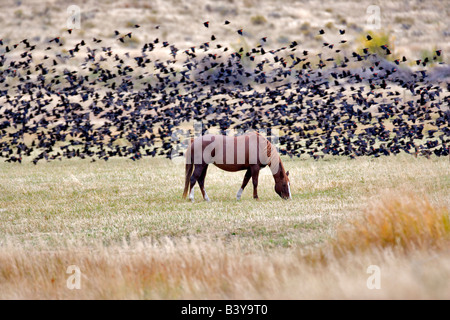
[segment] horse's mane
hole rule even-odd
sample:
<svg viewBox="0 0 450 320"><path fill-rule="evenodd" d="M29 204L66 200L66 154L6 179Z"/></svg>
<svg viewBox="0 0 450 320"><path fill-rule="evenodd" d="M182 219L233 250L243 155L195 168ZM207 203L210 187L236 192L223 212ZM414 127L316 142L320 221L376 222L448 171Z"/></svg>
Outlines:
<svg viewBox="0 0 450 320"><path fill-rule="evenodd" d="M279 154L276 148L266 137L262 135L258 132L255 132L256 135L264 139L266 142L264 149L264 154L266 154L268 158L268 163L267 163L271 170L273 175L274 175L280 171L285 172L285 170ZM277 162L278 166L273 163Z"/></svg>

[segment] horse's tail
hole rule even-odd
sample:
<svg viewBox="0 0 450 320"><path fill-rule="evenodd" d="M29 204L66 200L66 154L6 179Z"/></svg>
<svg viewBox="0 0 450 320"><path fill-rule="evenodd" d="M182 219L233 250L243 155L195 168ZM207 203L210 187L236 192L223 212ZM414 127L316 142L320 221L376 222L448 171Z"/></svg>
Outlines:
<svg viewBox="0 0 450 320"><path fill-rule="evenodd" d="M190 183L190 179L192 175L194 166L193 160L191 154L191 147L193 140L192 138L191 141L187 149L186 154L185 176L185 186L183 194L183 198L185 199L187 195L189 188Z"/></svg>

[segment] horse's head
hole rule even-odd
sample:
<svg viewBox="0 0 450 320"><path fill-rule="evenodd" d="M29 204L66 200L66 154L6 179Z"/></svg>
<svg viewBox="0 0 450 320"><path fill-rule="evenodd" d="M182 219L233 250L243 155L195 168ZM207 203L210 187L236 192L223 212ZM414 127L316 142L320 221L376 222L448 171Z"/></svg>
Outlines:
<svg viewBox="0 0 450 320"><path fill-rule="evenodd" d="M288 175L289 175L289 171L285 172L283 171L285 170L281 170L279 179L276 180L275 185L275 192L282 198L287 200L288 199L292 199L290 188L290 183Z"/></svg>

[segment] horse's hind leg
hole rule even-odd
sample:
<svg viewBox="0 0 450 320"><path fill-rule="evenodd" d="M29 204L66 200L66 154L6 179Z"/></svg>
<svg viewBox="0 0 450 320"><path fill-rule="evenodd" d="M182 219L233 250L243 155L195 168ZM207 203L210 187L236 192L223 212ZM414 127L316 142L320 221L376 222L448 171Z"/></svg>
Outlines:
<svg viewBox="0 0 450 320"><path fill-rule="evenodd" d="M258 197L257 188L258 184L259 172L260 168L257 166L252 166L251 171L252 180L253 184L253 198L255 199L259 199Z"/></svg>
<svg viewBox="0 0 450 320"><path fill-rule="evenodd" d="M203 196L204 200L205 200L209 202L210 200L207 194L204 186L206 174L208 166L209 165L206 165L203 170L198 180L199 186Z"/></svg>
<svg viewBox="0 0 450 320"><path fill-rule="evenodd" d="M238 201L239 199L240 201L243 191L248 183L251 177L251 169L248 169L244 177L243 182L240 189L239 190L236 197Z"/></svg>
<svg viewBox="0 0 450 320"><path fill-rule="evenodd" d="M195 168L191 177L190 178L190 191L189 198L193 203L194 199L194 186L195 184L199 179L203 171L204 167L204 166L200 164L196 164L198 165L195 165Z"/></svg>

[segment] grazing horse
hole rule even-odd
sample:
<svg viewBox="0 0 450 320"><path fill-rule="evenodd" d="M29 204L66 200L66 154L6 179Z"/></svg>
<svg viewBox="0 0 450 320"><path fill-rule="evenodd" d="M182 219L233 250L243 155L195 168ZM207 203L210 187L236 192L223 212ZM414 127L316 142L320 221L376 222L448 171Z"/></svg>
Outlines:
<svg viewBox="0 0 450 320"><path fill-rule="evenodd" d="M243 135L234 137L221 135L213 135L209 134L192 139L186 153L185 182L185 186L183 198L186 198L189 189L189 199L194 202L194 186L197 181L205 201L210 201L205 189L205 179L208 166L211 163L223 170L233 172L244 170L246 171L241 187L237 194L237 200L240 200L243 191L251 178L253 183L253 198L258 200L258 195L257 191L259 171L266 166L269 166L275 181L275 191L282 199L292 199L291 195L289 177L288 179L289 171L286 172L283 165L280 157L275 147L268 140L258 133L254 132Z"/></svg>

